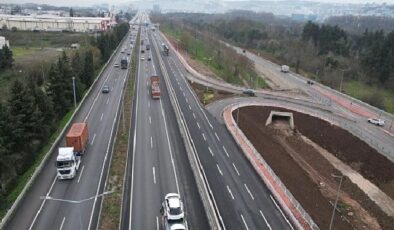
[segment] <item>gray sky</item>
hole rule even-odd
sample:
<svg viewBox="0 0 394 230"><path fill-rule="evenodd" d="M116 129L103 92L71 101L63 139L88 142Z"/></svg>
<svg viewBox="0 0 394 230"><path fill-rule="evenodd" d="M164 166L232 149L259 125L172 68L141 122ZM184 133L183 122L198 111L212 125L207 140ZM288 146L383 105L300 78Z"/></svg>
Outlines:
<svg viewBox="0 0 394 230"><path fill-rule="evenodd" d="M27 3L25 2L34 3L40 3L59 6L68 6L72 5L77 6L89 6L93 4L102 3L118 4L123 3L129 3L133 1L134 0L79 0L0 0L0 3ZM368 3L372 2L379 3L383 3L385 2L390 4L394 4L394 0L311 0L309 1L323 2L344 3ZM222 0L225 1L233 1L231 0ZM232 0L235 1L240 1L238 0ZM193 1L197 1L199 0L195 0Z"/></svg>

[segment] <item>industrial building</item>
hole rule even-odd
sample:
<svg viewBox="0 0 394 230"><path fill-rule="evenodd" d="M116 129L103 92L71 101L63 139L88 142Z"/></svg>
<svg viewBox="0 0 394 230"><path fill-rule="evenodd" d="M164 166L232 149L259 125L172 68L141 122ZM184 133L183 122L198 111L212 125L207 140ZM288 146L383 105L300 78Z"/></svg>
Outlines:
<svg viewBox="0 0 394 230"><path fill-rule="evenodd" d="M53 15L38 15L34 16L30 15L29 16L19 15L5 15L0 14L0 28L14 29L18 30L37 31L59 31L82 32L90 32L105 31L109 29L115 22L109 17L61 17Z"/></svg>

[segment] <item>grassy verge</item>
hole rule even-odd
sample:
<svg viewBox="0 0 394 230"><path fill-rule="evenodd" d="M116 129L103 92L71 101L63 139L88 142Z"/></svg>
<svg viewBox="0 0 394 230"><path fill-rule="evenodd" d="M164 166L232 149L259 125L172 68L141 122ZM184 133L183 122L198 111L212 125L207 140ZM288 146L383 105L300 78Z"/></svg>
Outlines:
<svg viewBox="0 0 394 230"><path fill-rule="evenodd" d="M241 73L237 76L234 75L233 65L223 66L215 56L214 51L209 48L204 41L197 37L193 37L190 41L188 47L183 47L193 59L206 66L215 74L227 82L233 84L245 86L246 82L250 87L257 88L268 88L268 84L261 78L257 74L253 69L241 70ZM167 26L163 27L163 32L174 40L174 42L178 43L177 47L180 48L179 42L181 38L181 31L178 29L172 29ZM237 62L232 64L237 65Z"/></svg>
<svg viewBox="0 0 394 230"><path fill-rule="evenodd" d="M66 114L59 123L57 130L53 133L48 142L40 151L37 156L34 162L28 170L23 174L19 177L18 177L15 188L8 194L6 199L7 205L7 209L4 209L0 210L0 217L3 218L7 211L12 205L15 201L25 186L26 184L33 174L35 170L39 165L43 159L45 155L49 150L58 136L59 136L61 132L67 123L70 119L74 111L74 109L73 109Z"/></svg>
<svg viewBox="0 0 394 230"><path fill-rule="evenodd" d="M106 191L111 190L115 192L103 199L102 212L101 212L99 229L112 230L119 230L122 201L124 177L126 166L129 134L130 126L130 122L132 114L132 106L134 91L134 83L138 72L137 68L138 58L139 42L136 42L133 52L130 66L131 70L127 83L124 95L124 102L122 111L125 111L121 115L120 122L122 122L119 127L115 141L114 149L109 174ZM136 41L139 41L139 36L138 34Z"/></svg>
<svg viewBox="0 0 394 230"><path fill-rule="evenodd" d="M374 99L379 101L377 102L381 102L381 106L383 106L385 111L394 114L394 92L390 92L389 90L386 90L372 86L370 86L359 81L352 81L348 82L344 82L344 89L345 93L353 97L366 102L373 105L373 101L369 101L375 96L373 95L378 96Z"/></svg>

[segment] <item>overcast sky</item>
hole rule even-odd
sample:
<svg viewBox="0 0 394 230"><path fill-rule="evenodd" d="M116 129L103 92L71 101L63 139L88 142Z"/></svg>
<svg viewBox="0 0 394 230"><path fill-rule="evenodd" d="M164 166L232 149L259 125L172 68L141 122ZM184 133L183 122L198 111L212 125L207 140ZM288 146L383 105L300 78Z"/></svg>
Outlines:
<svg viewBox="0 0 394 230"><path fill-rule="evenodd" d="M0 3L27 3L25 2L34 3L40 3L53 5L60 6L68 6L72 5L77 6L88 6L93 4L102 3L106 3L115 4L132 2L134 0L0 0ZM372 2L381 3L385 2L390 4L394 4L394 0L309 0L312 1L320 2L353 3L365 3ZM225 1L240 1L238 0L222 0ZM199 0L195 0L193 1L197 1Z"/></svg>

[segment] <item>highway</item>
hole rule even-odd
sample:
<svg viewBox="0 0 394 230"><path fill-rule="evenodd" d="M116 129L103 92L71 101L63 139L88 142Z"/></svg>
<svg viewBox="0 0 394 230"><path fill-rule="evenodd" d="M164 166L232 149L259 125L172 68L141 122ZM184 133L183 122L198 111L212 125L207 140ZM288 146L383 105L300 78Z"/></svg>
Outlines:
<svg viewBox="0 0 394 230"><path fill-rule="evenodd" d="M121 54L122 47L129 48L128 39L125 39L120 47L113 57L76 115L73 122L87 122L89 129L89 141L87 153L83 156L81 165L76 177L71 180L57 180L56 173L55 163L57 155L57 147L52 153L40 174L19 206L6 228L18 230L24 229L96 229L102 199L96 196L104 191L103 190L108 171L108 164L111 158L113 144L113 140L118 121L121 98L126 78L128 74L128 70L113 67L115 63L120 63L120 58L127 54ZM41 196L49 196L53 198L72 201L77 201L94 197L82 203L77 203L40 199ZM110 93L106 94L101 93L101 89L104 84L110 85ZM59 146L65 146L64 139Z"/></svg>
<svg viewBox="0 0 394 230"><path fill-rule="evenodd" d="M209 229L208 223L187 157L180 133L164 82L160 82L161 98L157 100L152 99L150 93L150 76L155 75L162 76L155 53L151 50L146 50L145 45L150 43L144 25L141 30L141 38L144 42L139 51L140 57L138 63L138 73L135 85L135 95L133 104L132 127L129 142L129 155L123 203L121 222L121 229L159 229L162 224L160 212L161 203L167 193L179 193L184 203L187 223L190 229ZM146 21L145 16L141 15L141 22ZM149 56L152 60L148 61Z"/></svg>
<svg viewBox="0 0 394 230"><path fill-rule="evenodd" d="M161 48L161 44L166 42L160 37L160 33L155 33L150 38L153 49L157 49L165 64L165 68L168 73L171 86L174 90L194 143L197 149L197 153L201 161L210 186L212 190L226 229L291 229L293 228L277 204L264 184L244 157L225 128L201 106L185 78L187 73L175 55L164 56Z"/></svg>

